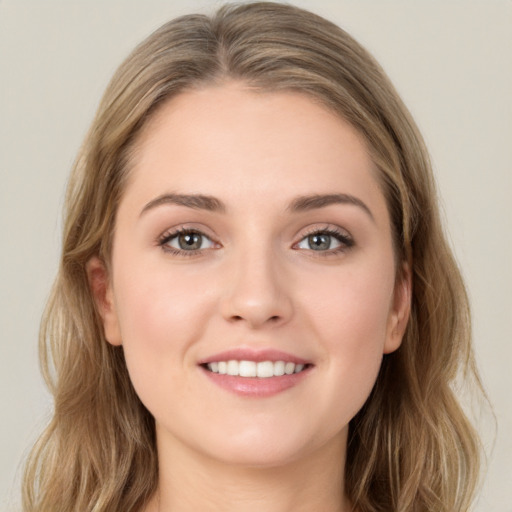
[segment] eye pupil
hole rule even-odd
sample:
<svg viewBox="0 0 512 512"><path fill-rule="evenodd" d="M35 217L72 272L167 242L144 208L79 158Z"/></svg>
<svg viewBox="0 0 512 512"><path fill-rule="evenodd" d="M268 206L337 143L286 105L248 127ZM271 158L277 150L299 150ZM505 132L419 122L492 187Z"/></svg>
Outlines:
<svg viewBox="0 0 512 512"><path fill-rule="evenodd" d="M311 249L316 250L324 250L330 248L330 235L324 234L316 234L308 236L308 241Z"/></svg>
<svg viewBox="0 0 512 512"><path fill-rule="evenodd" d="M195 233L185 233L179 235L178 239L179 245L181 249L190 250L200 249L202 240L202 235Z"/></svg>

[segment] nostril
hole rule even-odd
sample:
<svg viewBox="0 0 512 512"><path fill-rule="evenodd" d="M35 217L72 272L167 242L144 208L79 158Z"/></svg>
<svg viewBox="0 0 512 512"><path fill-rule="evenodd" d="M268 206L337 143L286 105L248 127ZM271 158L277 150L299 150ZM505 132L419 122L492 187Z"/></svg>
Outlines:
<svg viewBox="0 0 512 512"><path fill-rule="evenodd" d="M246 318L242 315L233 315L230 317L230 321L238 323L242 321L248 320L250 324L258 324L261 322L259 321L255 321L255 319L251 317ZM276 324L283 318L279 315L274 315L270 317L268 317L266 321L273 324Z"/></svg>

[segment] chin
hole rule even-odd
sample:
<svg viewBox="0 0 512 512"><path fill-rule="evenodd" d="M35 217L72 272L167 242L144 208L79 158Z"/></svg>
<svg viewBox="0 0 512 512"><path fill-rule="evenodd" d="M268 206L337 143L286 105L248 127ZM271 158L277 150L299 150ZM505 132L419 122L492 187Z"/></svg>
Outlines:
<svg viewBox="0 0 512 512"><path fill-rule="evenodd" d="M288 424L288 428L265 432L263 428L258 429L254 428L252 431L224 438L221 443L210 443L205 450L211 458L228 465L249 468L267 469L284 467L305 459L313 457L315 453L321 452L325 448L332 452L334 445L344 443L346 438L344 430L333 436L328 436L321 433L314 435L304 432L294 432Z"/></svg>
<svg viewBox="0 0 512 512"><path fill-rule="evenodd" d="M281 447L273 446L267 446L263 448L259 446L245 447L239 450L233 449L228 453L220 454L212 454L218 461L224 464L241 468L254 469L276 469L290 465L304 457L303 449L292 449L288 450Z"/></svg>

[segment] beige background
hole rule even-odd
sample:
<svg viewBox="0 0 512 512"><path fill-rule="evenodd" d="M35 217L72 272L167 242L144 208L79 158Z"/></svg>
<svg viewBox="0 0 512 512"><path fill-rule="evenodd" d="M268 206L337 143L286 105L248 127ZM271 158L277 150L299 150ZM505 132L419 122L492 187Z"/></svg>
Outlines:
<svg viewBox="0 0 512 512"><path fill-rule="evenodd" d="M480 425L489 454L489 470L476 511L481 512L512 512L512 327L512 218L510 205L512 190L512 2L508 0L453 1L439 0L318 0L295 2L339 23L371 50L384 66L417 120L431 150L452 243L468 283L475 319L475 345L480 368L497 416L498 428L493 451L493 428L485 418ZM221 2L204 1L140 0L0 0L0 333L0 510L15 510L20 459L46 419L51 404L38 373L36 341L40 315L54 275L59 251L59 217L66 177L104 87L118 63L136 43L162 23L175 15L198 10L208 12Z"/></svg>

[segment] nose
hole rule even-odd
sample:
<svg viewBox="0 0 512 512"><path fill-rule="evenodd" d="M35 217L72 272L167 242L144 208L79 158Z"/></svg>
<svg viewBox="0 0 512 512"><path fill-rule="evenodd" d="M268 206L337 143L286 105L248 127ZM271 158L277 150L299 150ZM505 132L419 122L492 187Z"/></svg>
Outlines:
<svg viewBox="0 0 512 512"><path fill-rule="evenodd" d="M248 254L248 251L233 258L230 264L225 288L226 292L221 302L221 313L225 320L231 323L244 323L251 329L261 328L265 326L275 326L287 323L293 314L293 306L290 294L291 283L285 270L271 251L259 251Z"/></svg>

